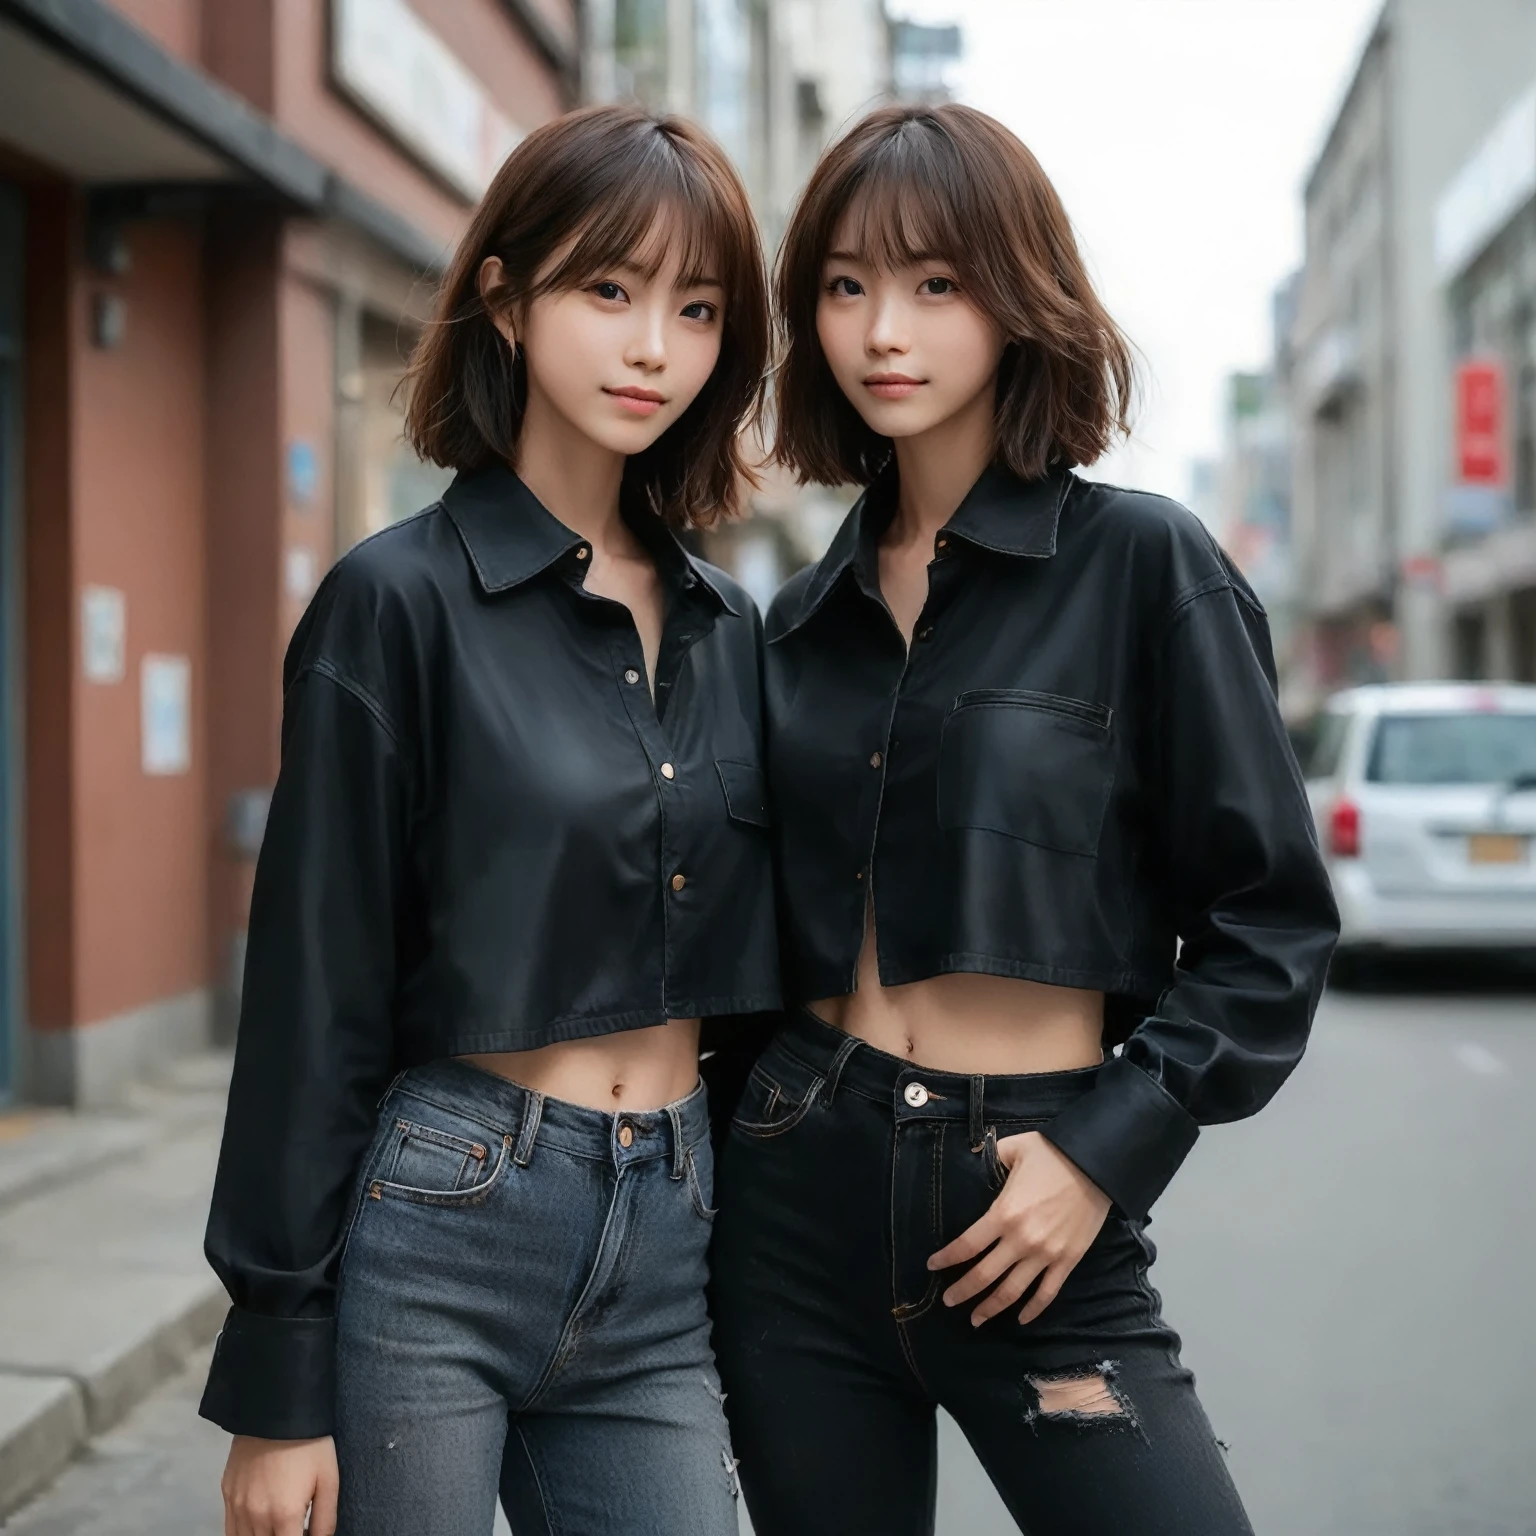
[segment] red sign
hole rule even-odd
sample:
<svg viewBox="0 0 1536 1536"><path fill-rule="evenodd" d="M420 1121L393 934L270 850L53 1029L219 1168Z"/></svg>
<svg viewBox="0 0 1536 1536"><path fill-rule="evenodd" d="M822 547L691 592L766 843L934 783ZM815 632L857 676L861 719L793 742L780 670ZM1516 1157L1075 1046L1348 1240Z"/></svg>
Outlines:
<svg viewBox="0 0 1536 1536"><path fill-rule="evenodd" d="M1507 483L1506 431L1507 395L1503 365L1499 360L1481 359L1461 362L1456 368L1456 461L1459 485L1502 489Z"/></svg>

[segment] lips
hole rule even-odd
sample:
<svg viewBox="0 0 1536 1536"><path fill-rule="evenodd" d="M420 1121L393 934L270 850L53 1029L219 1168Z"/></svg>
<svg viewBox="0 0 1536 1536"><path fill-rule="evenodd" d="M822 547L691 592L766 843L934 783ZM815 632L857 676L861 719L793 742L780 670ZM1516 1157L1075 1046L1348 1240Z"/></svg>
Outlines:
<svg viewBox="0 0 1536 1536"><path fill-rule="evenodd" d="M647 416L653 414L664 403L666 397L656 391L634 386L629 386L621 388L604 390L624 409L636 415Z"/></svg>
<svg viewBox="0 0 1536 1536"><path fill-rule="evenodd" d="M863 381L866 388L879 397L889 399L898 399L907 397L922 385L923 381L903 374L882 372L870 375Z"/></svg>

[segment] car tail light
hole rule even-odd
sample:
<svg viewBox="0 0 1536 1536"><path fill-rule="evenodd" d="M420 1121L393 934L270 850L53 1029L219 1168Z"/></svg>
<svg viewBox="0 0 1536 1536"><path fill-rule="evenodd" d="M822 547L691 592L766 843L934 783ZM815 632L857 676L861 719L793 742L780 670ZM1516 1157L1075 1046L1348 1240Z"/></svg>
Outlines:
<svg viewBox="0 0 1536 1536"><path fill-rule="evenodd" d="M1340 799L1333 804L1329 817L1328 840L1330 854L1336 857L1352 858L1360 856L1360 814L1358 806L1348 799Z"/></svg>

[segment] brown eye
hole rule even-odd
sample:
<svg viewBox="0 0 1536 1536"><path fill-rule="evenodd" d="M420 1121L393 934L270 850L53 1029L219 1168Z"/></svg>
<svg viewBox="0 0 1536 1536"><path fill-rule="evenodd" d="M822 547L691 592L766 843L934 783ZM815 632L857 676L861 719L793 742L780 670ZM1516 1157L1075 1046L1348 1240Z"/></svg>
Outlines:
<svg viewBox="0 0 1536 1536"><path fill-rule="evenodd" d="M922 291L927 294L937 296L958 291L958 286L952 279L945 277L934 277L926 280L922 286Z"/></svg>
<svg viewBox="0 0 1536 1536"><path fill-rule="evenodd" d="M834 295L850 297L862 294L863 290L860 284L850 277L844 276L833 277L828 286L828 292Z"/></svg>
<svg viewBox="0 0 1536 1536"><path fill-rule="evenodd" d="M593 285L592 290L597 296L605 300L614 301L623 300L626 296L621 286L615 282L609 281L602 281Z"/></svg>

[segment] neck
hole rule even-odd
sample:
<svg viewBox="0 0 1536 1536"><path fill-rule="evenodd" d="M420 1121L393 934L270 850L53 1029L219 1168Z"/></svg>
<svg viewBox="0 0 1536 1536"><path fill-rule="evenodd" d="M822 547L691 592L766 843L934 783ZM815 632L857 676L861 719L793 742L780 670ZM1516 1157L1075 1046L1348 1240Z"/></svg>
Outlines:
<svg viewBox="0 0 1536 1536"><path fill-rule="evenodd" d="M986 388L965 408L922 433L895 440L894 447L899 479L898 506L887 537L893 543L930 543L935 533L947 522L993 458L995 450L993 387Z"/></svg>
<svg viewBox="0 0 1536 1536"><path fill-rule="evenodd" d="M628 540L619 513L619 496L626 456L598 445L536 395L531 394L520 432L515 467L518 476L546 509L600 552Z"/></svg>

